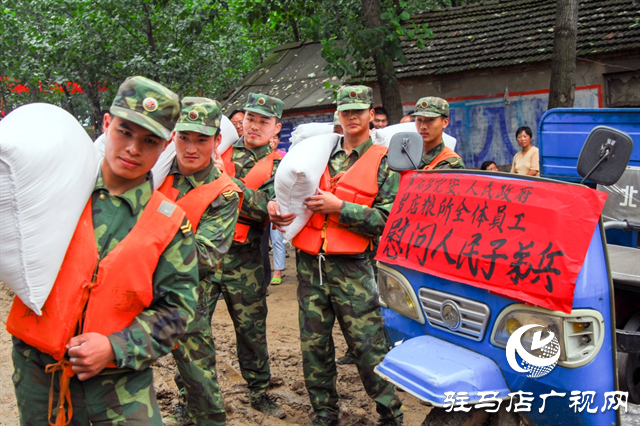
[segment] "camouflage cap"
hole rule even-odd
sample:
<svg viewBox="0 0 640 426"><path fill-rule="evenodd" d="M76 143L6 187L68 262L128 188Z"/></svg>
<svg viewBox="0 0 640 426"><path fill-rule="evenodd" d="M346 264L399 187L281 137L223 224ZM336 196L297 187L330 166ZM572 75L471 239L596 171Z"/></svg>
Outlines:
<svg viewBox="0 0 640 426"><path fill-rule="evenodd" d="M358 86L344 86L339 89L337 95L337 111L370 109L373 101L373 93L372 88L360 85Z"/></svg>
<svg viewBox="0 0 640 426"><path fill-rule="evenodd" d="M174 130L177 131L191 131L200 133L209 136L214 135L220 127L221 114L221 106L219 102L208 98L194 97L186 97L181 100L182 109L177 123Z"/></svg>
<svg viewBox="0 0 640 426"><path fill-rule="evenodd" d="M437 117L442 116L449 117L449 105L447 101L441 98L435 97L426 97L419 99L415 106L415 110L412 116Z"/></svg>
<svg viewBox="0 0 640 426"><path fill-rule="evenodd" d="M333 125L339 125L341 124L339 120L338 111L334 112L333 121Z"/></svg>
<svg viewBox="0 0 640 426"><path fill-rule="evenodd" d="M284 105L283 101L277 98L262 94L249 93L244 110L257 113L269 117L274 117L281 118Z"/></svg>
<svg viewBox="0 0 640 426"><path fill-rule="evenodd" d="M169 140L180 111L180 102L177 94L156 82L140 76L134 76L126 79L120 86L110 109L111 114L139 125L151 131L165 140Z"/></svg>

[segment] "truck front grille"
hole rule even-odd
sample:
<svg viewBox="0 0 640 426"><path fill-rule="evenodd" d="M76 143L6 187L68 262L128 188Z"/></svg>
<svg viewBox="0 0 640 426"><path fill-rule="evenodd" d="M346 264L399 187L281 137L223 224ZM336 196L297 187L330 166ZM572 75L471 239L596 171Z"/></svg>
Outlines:
<svg viewBox="0 0 640 426"><path fill-rule="evenodd" d="M490 308L485 304L453 294L443 292L422 287L419 291L419 298L424 312L429 323L433 326L466 338L477 341L481 341L484 337L490 316Z"/></svg>

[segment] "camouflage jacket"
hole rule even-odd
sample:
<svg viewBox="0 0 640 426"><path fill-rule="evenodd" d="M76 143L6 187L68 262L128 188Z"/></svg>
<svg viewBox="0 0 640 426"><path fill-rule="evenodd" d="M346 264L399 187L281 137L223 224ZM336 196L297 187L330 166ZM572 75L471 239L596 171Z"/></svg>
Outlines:
<svg viewBox="0 0 640 426"><path fill-rule="evenodd" d="M201 280L213 274L231 246L238 215L239 196L235 191L219 195L205 211L201 217L195 237L198 254L198 269ZM185 176L180 173L176 158L174 160L169 173L174 175L173 187L179 191L178 200L191 190L199 186L215 181L222 173L211 163L204 169L197 172L190 176Z"/></svg>
<svg viewBox="0 0 640 426"><path fill-rule="evenodd" d="M114 363L119 368L127 368L139 370L149 367L154 360L170 352L176 342L184 332L188 323L194 319L196 302L196 289L198 281L197 259L193 235L190 231L186 234L179 231L161 256L153 276L153 299L151 305L137 316L130 325L121 331L108 335L115 355ZM120 195L110 195L104 184L100 173L92 195L92 212L96 246L101 260L125 238L139 219L153 192L150 180ZM53 358L14 338L14 343L17 350L25 356L43 365L54 362ZM102 374L109 373L110 369L106 369ZM133 268L137 259L132 259Z"/></svg>
<svg viewBox="0 0 640 426"><path fill-rule="evenodd" d="M371 207L349 202L344 203L340 213L339 221L350 226L353 231L379 238L382 233L398 190L399 180L399 174L388 168L386 156L382 159L377 175L377 181L379 190ZM343 171L347 171L373 144L371 138L356 148L347 156L346 151L342 148L343 138L341 137L340 142L333 151L328 164L329 172L332 177Z"/></svg>
<svg viewBox="0 0 640 426"><path fill-rule="evenodd" d="M433 159L441 153L445 146L444 141L442 141L439 145L423 154L419 169L422 169L430 164ZM439 163L433 170L464 169L465 165L461 158L449 158Z"/></svg>
<svg viewBox="0 0 640 426"><path fill-rule="evenodd" d="M235 248L242 245L259 245L260 239L264 230L262 223L268 220L267 204L271 200L275 198L274 183L274 178L276 170L280 162L279 158L275 160L271 177L256 190L248 189L240 179L244 178L258 161L265 157L273 151L268 144L252 149L247 148L244 143L244 137L242 137L228 149L233 149L232 160L235 165L235 178L232 178L237 185L243 190L244 198L240 214L246 218L250 218L254 221L248 234L247 242L243 244L234 242L232 247Z"/></svg>

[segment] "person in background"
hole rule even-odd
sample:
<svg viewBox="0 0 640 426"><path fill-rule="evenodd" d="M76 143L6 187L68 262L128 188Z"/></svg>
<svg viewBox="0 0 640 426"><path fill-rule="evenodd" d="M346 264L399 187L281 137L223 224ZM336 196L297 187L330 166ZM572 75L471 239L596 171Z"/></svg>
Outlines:
<svg viewBox="0 0 640 426"><path fill-rule="evenodd" d="M411 111L408 112L407 115L403 116L403 117L400 121L400 123L404 123L413 122L415 121L415 119L412 114L415 112L411 110Z"/></svg>
<svg viewBox="0 0 640 426"><path fill-rule="evenodd" d="M243 111L239 110L234 110L229 116L229 118L231 122L235 128L238 134L238 138L244 135L243 122L245 114Z"/></svg>
<svg viewBox="0 0 640 426"><path fill-rule="evenodd" d="M389 124L388 119L388 113L385 108L381 107L377 107L375 108L374 109L374 119L373 121L375 130L376 129L380 129L384 128Z"/></svg>
<svg viewBox="0 0 640 426"><path fill-rule="evenodd" d="M495 171L499 171L499 170L495 162L490 160L483 162L480 168L482 170Z"/></svg>
<svg viewBox="0 0 640 426"><path fill-rule="evenodd" d="M301 250L298 266L298 287L299 321L305 383L316 417L306 426L338 426L339 414L334 340L332 336L334 324L337 319L354 359L367 394L376 402L376 409L380 416L380 426L397 426L403 424L402 403L395 392L393 384L383 379L373 371L388 351L389 344L384 331L373 271L369 256L373 240L381 235L398 189L399 175L388 168L386 156L387 149L379 145L373 145L367 126L373 118L372 89L365 86L347 86L339 89L337 99L338 113L344 132L330 157L318 193L304 200L306 207L315 214L291 242ZM294 214L282 215L276 201L271 201L268 206L271 221L278 227L289 225L295 218Z"/></svg>
<svg viewBox="0 0 640 426"><path fill-rule="evenodd" d="M278 418L286 418L286 413L266 391L271 378L266 331L267 306L264 265L261 254L260 242L268 223L267 203L274 198L274 176L281 159L279 155L271 149L269 142L282 128L281 120L284 104L282 100L263 94L249 93L244 110L245 114L243 123L244 135L221 155L225 172L243 191L243 201L231 247L212 277L212 282L222 293L235 328L237 353L242 376L248 384L250 405L256 410Z"/></svg>
<svg viewBox="0 0 640 426"><path fill-rule="evenodd" d="M511 169L511 173L533 176L538 176L540 171L539 156L539 150L531 144L532 136L532 130L527 126L520 126L516 132L516 139L522 150L515 155L513 161Z"/></svg>
<svg viewBox="0 0 640 426"><path fill-rule="evenodd" d="M220 103L212 99L197 97L185 97L181 102L182 110L172 136L176 153L167 177L158 190L185 210L192 224L197 249L200 283L196 290L198 302L194 319L172 351L177 367L175 378L178 388L187 404L179 403L177 409L170 417L163 419L164 426L181 426L193 422L198 425L215 426L224 426L226 422L224 403L217 379L215 347L211 328L213 312L209 308L209 302L219 299L220 288L212 285L210 277L215 274L219 264L230 248L239 212L241 191L228 175L221 172L212 157L220 164L221 160L216 150L221 141L220 125L221 109Z"/></svg>
<svg viewBox="0 0 640 426"><path fill-rule="evenodd" d="M342 135L343 133L343 129L340 123L338 116L338 112L337 111L334 113L333 124L333 133L339 134Z"/></svg>
<svg viewBox="0 0 640 426"><path fill-rule="evenodd" d="M465 169L464 162L457 153L445 146L443 138L443 130L449 125L449 105L447 101L441 98L435 97L426 97L420 99L416 104L416 109L414 113L416 129L423 139L423 156L420 164L419 169L431 170L438 169Z"/></svg>
<svg viewBox="0 0 640 426"><path fill-rule="evenodd" d="M283 272L285 268L286 256L286 252L282 234L283 233L272 226L267 226L270 234L273 257L273 273L270 282L271 285L280 285L282 282ZM280 141L280 133L279 133L273 137L270 143L273 150L277 152L281 157L285 157L286 151L278 150L277 148Z"/></svg>

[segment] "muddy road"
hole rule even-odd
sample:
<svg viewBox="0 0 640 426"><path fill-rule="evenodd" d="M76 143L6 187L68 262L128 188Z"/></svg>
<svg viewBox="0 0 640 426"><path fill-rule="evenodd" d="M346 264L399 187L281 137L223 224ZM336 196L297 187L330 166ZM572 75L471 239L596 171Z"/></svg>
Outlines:
<svg viewBox="0 0 640 426"><path fill-rule="evenodd" d="M248 389L240 374L236 353L234 330L223 300L219 301L213 320L213 328L217 352L217 367L220 383L224 397L229 426L276 425L304 425L314 416L303 381L302 363L299 340L294 262L294 253L290 250L282 285L270 287L268 299L269 312L267 327L272 379L270 392L283 407L288 416L283 421L251 409L247 395ZM338 391L340 396L341 426L369 426L378 424L374 404L365 393L355 366L338 366ZM5 323L12 300L12 293L0 282L0 425L19 425L18 417L11 376L13 369L11 359L11 339L5 329ZM154 381L158 399L164 415L170 414L179 401L179 395L172 377L176 366L171 355L159 359L154 368ZM429 410L408 393L399 393L404 405L406 426L419 426ZM336 323L334 335L337 356L342 356L348 348Z"/></svg>

